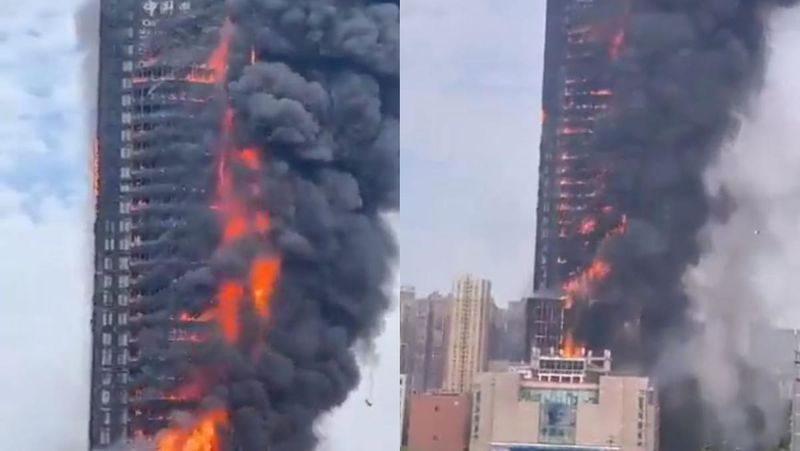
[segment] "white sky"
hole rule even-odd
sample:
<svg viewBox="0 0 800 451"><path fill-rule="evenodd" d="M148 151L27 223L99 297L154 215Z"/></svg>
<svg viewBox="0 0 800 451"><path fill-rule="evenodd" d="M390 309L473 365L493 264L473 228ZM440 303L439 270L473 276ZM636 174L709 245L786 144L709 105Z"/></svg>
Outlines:
<svg viewBox="0 0 800 451"><path fill-rule="evenodd" d="M471 272L491 280L497 303L520 298L530 284L534 255L535 203L538 184L538 164L545 0L405 0L401 22L402 35L401 166L401 283L416 286L419 293L450 290L453 278L460 272Z"/></svg>

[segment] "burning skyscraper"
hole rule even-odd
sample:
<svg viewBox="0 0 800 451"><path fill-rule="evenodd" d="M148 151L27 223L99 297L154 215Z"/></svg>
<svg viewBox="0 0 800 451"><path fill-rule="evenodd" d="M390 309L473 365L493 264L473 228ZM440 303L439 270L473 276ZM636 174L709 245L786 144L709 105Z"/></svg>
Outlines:
<svg viewBox="0 0 800 451"><path fill-rule="evenodd" d="M311 450L316 444L313 425L320 414L343 402L360 377L352 345L373 337L390 302L385 288L396 248L383 214L398 208L399 118L399 2L304 0L295 1L121 0L101 2L98 132L94 148L96 209L92 385L90 443L94 449L112 445L165 451L206 450Z"/></svg>
<svg viewBox="0 0 800 451"><path fill-rule="evenodd" d="M560 343L563 353L577 353L577 346L572 338L569 317L572 300L594 278L604 277L607 267L594 259L599 245L606 235L625 226L624 218L605 193L610 165L614 165L614 156L595 152L595 134L598 122L610 108L612 95L611 65L619 58L624 39L627 4L625 0L600 1L552 0L548 2L543 90L543 120L540 165L534 286L537 295L528 300L528 352L533 346L546 350ZM560 308L550 300L555 296L564 298Z"/></svg>
<svg viewBox="0 0 800 451"><path fill-rule="evenodd" d="M698 301L690 297L685 284L686 271L697 263L707 244L699 232L710 223L725 221L734 207L723 185L718 192L706 185L706 173L735 135L762 80L769 19L774 8L798 4L796 0L622 0L618 1L550 0L548 14L535 280L536 296L530 300L529 341L557 342L564 357L579 352L581 348L612 349L616 364L651 374L662 393L661 450L680 451L711 445L716 449L764 450L775 444L782 420L775 421L778 388L735 349L744 329L732 318L745 313L720 310L715 317L694 315ZM553 290L562 310L552 314Z"/></svg>

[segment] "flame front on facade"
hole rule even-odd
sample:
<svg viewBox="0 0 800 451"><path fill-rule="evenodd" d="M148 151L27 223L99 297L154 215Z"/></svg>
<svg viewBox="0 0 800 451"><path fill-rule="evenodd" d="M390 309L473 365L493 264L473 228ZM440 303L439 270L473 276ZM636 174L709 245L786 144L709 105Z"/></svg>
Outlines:
<svg viewBox="0 0 800 451"><path fill-rule="evenodd" d="M101 448L119 443L161 451L311 451L317 442L314 424L320 415L343 402L360 379L354 344L373 339L391 302L385 288L397 250L384 215L398 208L399 116L399 8L396 2L304 0L267 7L259 1L220 2L215 0L169 1L137 0L125 5L102 4L110 42L117 38L112 60L101 66L101 115L97 146L98 214L96 224L98 276L95 292L95 359L93 363L92 445ZM306 16L299 24L287 24L284 18Z"/></svg>

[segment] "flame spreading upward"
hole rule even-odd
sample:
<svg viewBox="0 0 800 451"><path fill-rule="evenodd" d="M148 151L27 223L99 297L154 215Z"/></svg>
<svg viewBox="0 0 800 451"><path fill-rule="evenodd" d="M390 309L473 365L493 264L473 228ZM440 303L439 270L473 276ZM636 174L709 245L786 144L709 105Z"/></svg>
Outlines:
<svg viewBox="0 0 800 451"><path fill-rule="evenodd" d="M570 279L561 286L564 293L563 302L563 307L566 312L573 309L577 301L587 299L596 286L608 277L611 273L612 269L609 263L600 258L595 258L590 265L574 277ZM565 357L576 357L582 355L585 350L576 342L571 325L566 325L564 332L560 349L560 354ZM619 224L606 234L607 238L624 234L627 229L627 217L623 215ZM590 219L582 224L593 223L592 230L596 223L594 219Z"/></svg>
<svg viewBox="0 0 800 451"><path fill-rule="evenodd" d="M158 451L222 451L221 434L228 427L228 422L227 411L220 409L216 409L205 413L199 418L193 426L185 428L181 427L172 428L164 433L159 439L157 447Z"/></svg>
<svg viewBox="0 0 800 451"><path fill-rule="evenodd" d="M216 197L211 208L216 212L221 224L222 234L220 246L227 246L245 237L262 237L269 231L271 222L268 211L255 210L251 205L265 192L258 181L263 164L259 150L252 147L237 148L233 140L234 111L227 104L220 126L219 158L217 162ZM200 318L216 322L225 341L231 345L237 345L242 328L240 321L243 311L252 311L265 323L269 316L270 300L280 272L280 260L272 255L257 257L252 263L247 280L232 278L222 281L217 288L216 307L202 314ZM176 426L162 432L157 439L157 451L221 451L221 437L228 428L228 413L223 408L197 413L193 424L189 426ZM227 77L227 64L231 33L231 25L227 20L222 29L220 42L206 62L206 75L187 79L199 83L223 84ZM207 392L209 381L205 381L179 388L174 397L200 399ZM182 321L198 321L185 313L180 316ZM248 179L246 183L235 178L241 174ZM241 192L242 184L249 188L246 194ZM252 305L246 305L249 296ZM251 60L255 62L254 51ZM233 171L234 167L241 170Z"/></svg>

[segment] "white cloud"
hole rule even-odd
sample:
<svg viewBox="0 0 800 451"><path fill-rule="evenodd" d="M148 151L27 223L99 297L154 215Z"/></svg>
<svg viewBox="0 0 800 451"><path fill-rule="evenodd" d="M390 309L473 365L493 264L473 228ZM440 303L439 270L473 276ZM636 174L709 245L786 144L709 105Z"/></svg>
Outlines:
<svg viewBox="0 0 800 451"><path fill-rule="evenodd" d="M0 318L0 353L3 357L4 371L0 372L0 386L5 387L4 401L0 407L0 441L5 448L23 451L71 451L86 448L88 397L89 296L87 291L86 224L85 217L79 209L70 208L57 199L42 199L38 204L38 220L34 221L23 209L24 195L0 186L0 248L5 256L0 260L0 286L5 287L1 300L4 314Z"/></svg>
<svg viewBox="0 0 800 451"><path fill-rule="evenodd" d="M0 300L4 309L0 321L0 349L5 369L0 374L0 384L5 390L0 411L0 441L5 449L25 451L72 451L87 448L90 295L88 290L90 274L89 265L91 247L87 247L88 215L81 197L86 187L74 185L85 176L77 171L85 154L79 99L79 61L73 24L74 1L30 0L16 4L4 3L0 8L0 117L0 251L0 285L4 290Z"/></svg>

